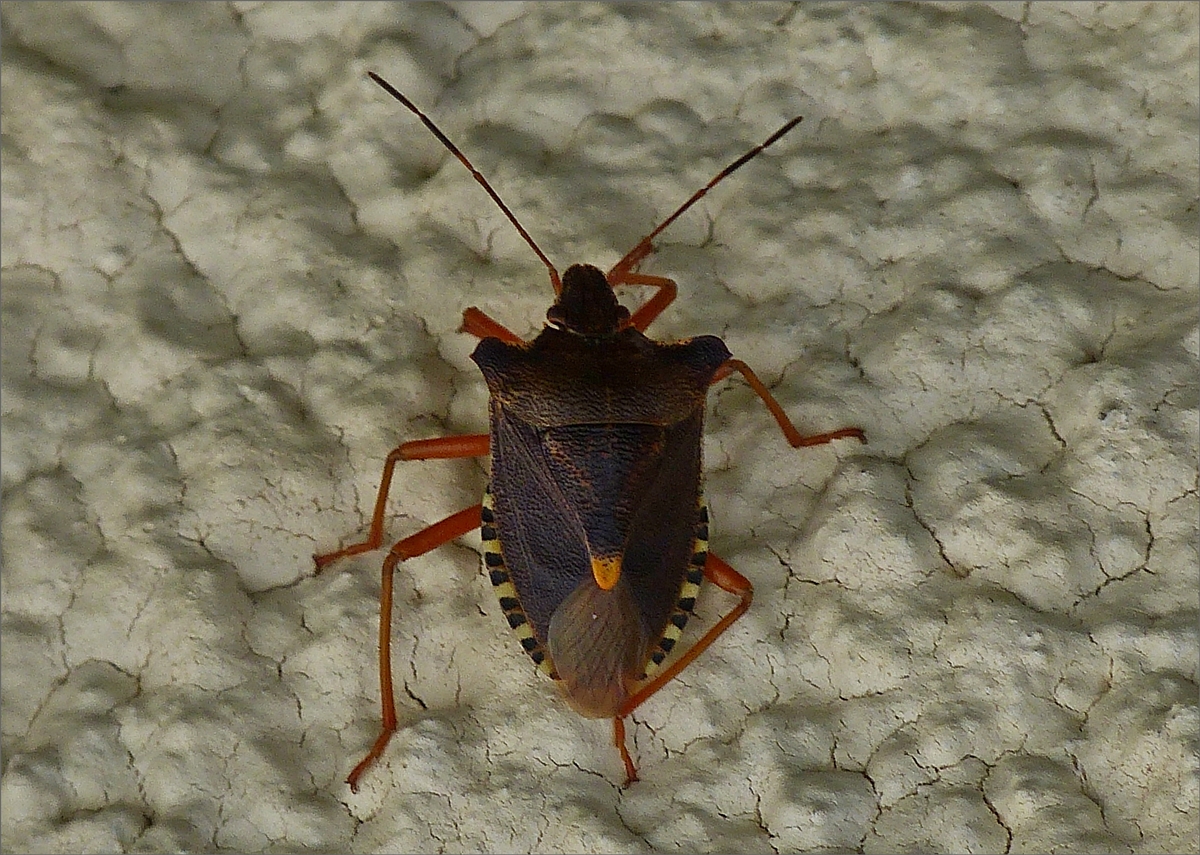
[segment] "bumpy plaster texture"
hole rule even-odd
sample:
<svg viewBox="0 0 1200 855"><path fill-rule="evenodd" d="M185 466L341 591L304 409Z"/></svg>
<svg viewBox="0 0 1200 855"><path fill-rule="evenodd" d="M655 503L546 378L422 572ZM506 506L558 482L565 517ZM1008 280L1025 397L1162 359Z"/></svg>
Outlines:
<svg viewBox="0 0 1200 855"><path fill-rule="evenodd" d="M552 5L18 4L3 7L3 848L45 851L1197 851L1197 5ZM394 627L401 731L356 796L341 781L376 733L375 625L379 554L314 575L310 557L362 532L386 452L401 440L485 429L485 394L458 318L476 304L524 335L536 331L550 295L543 268L468 175L415 120L364 78L378 70L436 116L556 261L609 264L717 169L799 111L803 128L740 172L667 232L645 270L677 278L681 297L651 329L663 338L715 332L758 371L805 431L860 424L871 442L791 451L751 392L733 378L712 392L706 449L714 547L757 585L753 610L678 681L635 714L631 740L645 780L624 792L607 725L571 714L510 638L469 537L402 568ZM405 465L398 471L387 531L397 537L478 500L486 472L476 460ZM730 603L707 591L693 632Z"/></svg>

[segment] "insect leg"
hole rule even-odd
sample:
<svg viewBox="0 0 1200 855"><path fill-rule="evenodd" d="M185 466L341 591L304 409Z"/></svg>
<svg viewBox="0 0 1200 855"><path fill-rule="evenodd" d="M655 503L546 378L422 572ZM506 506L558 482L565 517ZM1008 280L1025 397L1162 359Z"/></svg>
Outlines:
<svg viewBox="0 0 1200 855"><path fill-rule="evenodd" d="M864 432L858 427L844 428L826 433L804 436L794 426L782 408L766 387L747 364L738 359L730 359L717 370L712 382L716 383L736 371L742 374L751 387L762 400L775 419L790 445L795 448L823 444L839 438L855 437L866 443Z"/></svg>
<svg viewBox="0 0 1200 855"><path fill-rule="evenodd" d="M651 286L659 289L649 300L636 310L630 319L629 325L640 331L644 331L654 319L675 300L677 292L677 284L669 278L632 272L625 272L617 279L609 278L610 285L614 287L627 284Z"/></svg>
<svg viewBox="0 0 1200 855"><path fill-rule="evenodd" d="M488 434L476 434L474 435L459 435L411 441L402 444L398 450L403 460L445 459L484 456L489 454L490 442Z"/></svg>
<svg viewBox="0 0 1200 855"><path fill-rule="evenodd" d="M725 591L739 597L740 601L683 654L627 700L614 719L614 739L626 768L626 786L638 779L635 766L625 744L625 731L623 719L687 667L740 617L749 609L753 596L753 584L722 559L709 551L704 570L705 577Z"/></svg>
<svg viewBox="0 0 1200 855"><path fill-rule="evenodd" d="M623 786L627 787L639 779L635 765L626 745L626 734L623 717L619 715L613 719L614 743L618 749L626 770L626 779Z"/></svg>
<svg viewBox="0 0 1200 855"><path fill-rule="evenodd" d="M463 321L459 331L468 333L481 339L490 337L499 339L511 344L520 344L524 341L499 323L477 308L471 307L464 310Z"/></svg>
<svg viewBox="0 0 1200 855"><path fill-rule="evenodd" d="M386 459L369 532L366 540L330 553L313 556L318 572L336 560L374 550L380 547L383 541L383 521L394 468L399 461L480 456L489 454L489 438L486 434L445 437L407 442L392 450Z"/></svg>
<svg viewBox="0 0 1200 855"><path fill-rule="evenodd" d="M370 750L354 768L346 779L352 791L357 792L359 778L365 771L384 751L397 726L392 679L390 653L391 618L393 602L393 574L398 563L429 551L474 529L480 524L482 506L478 504L462 510L396 543L389 552L382 565L382 580L380 600L379 659L382 724L380 733Z"/></svg>

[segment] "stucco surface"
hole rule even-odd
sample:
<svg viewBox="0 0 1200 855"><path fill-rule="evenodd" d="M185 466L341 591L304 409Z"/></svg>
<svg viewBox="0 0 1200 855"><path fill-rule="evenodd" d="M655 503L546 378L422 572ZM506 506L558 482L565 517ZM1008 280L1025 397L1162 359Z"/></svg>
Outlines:
<svg viewBox="0 0 1200 855"><path fill-rule="evenodd" d="M1197 5L622 4L3 4L3 846L6 851L1197 851ZM486 429L486 393L458 324L464 307L479 306L523 336L536 332L551 296L543 267L457 161L364 74L378 71L428 111L489 179L556 264L610 264L716 171L798 112L802 127L730 179L669 230L643 270L677 279L681 296L649 330L665 340L713 332L756 369L803 431L861 425L870 441L792 451L746 384L732 378L711 391L705 450L713 548L755 583L754 608L685 674L634 714L630 740L644 780L625 791L607 723L576 717L518 649L479 565L477 534L407 564L398 575L394 657L402 728L356 796L342 782L378 728L375 642L380 553L314 575L311 555L362 536L387 451L404 440ZM485 461L414 462L398 468L387 526L394 539L479 500ZM720 591L705 590L689 639L732 604Z"/></svg>

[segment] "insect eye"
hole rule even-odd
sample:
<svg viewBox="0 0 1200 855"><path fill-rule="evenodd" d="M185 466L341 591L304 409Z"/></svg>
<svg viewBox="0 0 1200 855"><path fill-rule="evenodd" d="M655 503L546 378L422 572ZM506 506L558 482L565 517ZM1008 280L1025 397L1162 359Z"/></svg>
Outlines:
<svg viewBox="0 0 1200 855"><path fill-rule="evenodd" d="M561 330L565 329L565 318L561 307L556 304L550 307L546 314L546 325L555 329Z"/></svg>

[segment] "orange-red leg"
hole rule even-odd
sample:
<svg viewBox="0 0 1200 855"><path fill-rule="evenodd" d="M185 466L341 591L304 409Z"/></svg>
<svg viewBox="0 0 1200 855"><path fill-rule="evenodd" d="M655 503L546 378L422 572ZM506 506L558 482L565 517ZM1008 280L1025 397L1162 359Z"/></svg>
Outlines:
<svg viewBox="0 0 1200 855"><path fill-rule="evenodd" d="M411 441L402 444L398 450L401 454L401 460L451 459L456 458L486 456L490 450L490 439L488 434L475 434L471 435L459 435Z"/></svg>
<svg viewBox="0 0 1200 855"><path fill-rule="evenodd" d="M802 447L823 444L839 438L854 437L865 443L865 433L858 427L845 428L825 433L806 436L801 434L792 423L782 408L766 387L747 364L738 359L730 359L717 370L712 382L715 383L727 377L735 371L740 372L752 388L764 402L792 447Z"/></svg>
<svg viewBox="0 0 1200 855"><path fill-rule="evenodd" d="M381 755L397 726L391 670L390 652L391 616L393 604L393 575L398 562L420 555L469 532L480 524L481 505L473 505L395 543L383 563L380 602L379 644L379 664L382 716L382 730L370 750L346 778L353 791L357 791L358 780L366 769ZM318 572L335 560L374 550L382 544L384 514L395 465L402 460L411 460L481 456L489 452L489 436L484 434L445 437L407 442L392 450L386 460L369 532L365 540L330 553L314 556Z"/></svg>
<svg viewBox="0 0 1200 855"><path fill-rule="evenodd" d="M330 553L313 556L318 572L331 563L339 559L375 550L383 544L383 520L394 469L398 461L483 456L489 454L489 438L487 434L445 437L407 442L392 450L386 459L370 527L366 540Z"/></svg>
<svg viewBox="0 0 1200 855"><path fill-rule="evenodd" d="M459 331L468 333L481 339L490 337L499 339L511 344L519 344L524 343L522 339L478 308L471 307L464 310L463 321Z"/></svg>
<svg viewBox="0 0 1200 855"><path fill-rule="evenodd" d="M635 311L629 321L629 325L640 331L644 331L676 298L677 284L669 278L633 272L623 272L608 280L613 287L622 285L641 285L655 287L659 289L650 299Z"/></svg>
<svg viewBox="0 0 1200 855"><path fill-rule="evenodd" d="M638 779L636 769L625 742L624 719L689 665L739 618L749 609L753 596L753 587L750 581L743 576L726 562L710 552L707 557L704 572L705 578L717 585L723 590L740 598L739 602L682 655L629 698L614 719L614 740L626 769L626 787Z"/></svg>
<svg viewBox="0 0 1200 855"><path fill-rule="evenodd" d="M381 730L370 750L354 768L346 779L352 791L357 792L359 779L368 767L380 757L397 728L398 722L395 708L390 655L391 618L393 602L393 575L398 562L420 555L469 532L480 524L481 505L477 504L462 510L396 543L383 562L380 602L379 645L379 667L382 720Z"/></svg>
<svg viewBox="0 0 1200 855"><path fill-rule="evenodd" d="M607 277L611 283L615 281L627 281L626 277L636 269L643 260L655 251L651 238L653 236L648 236L641 239L637 245L608 272ZM653 233L657 234L658 229Z"/></svg>

